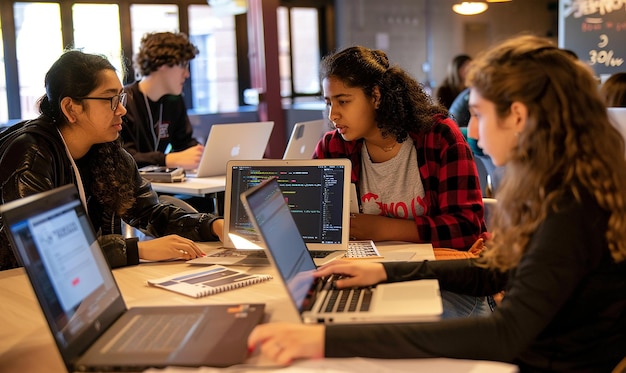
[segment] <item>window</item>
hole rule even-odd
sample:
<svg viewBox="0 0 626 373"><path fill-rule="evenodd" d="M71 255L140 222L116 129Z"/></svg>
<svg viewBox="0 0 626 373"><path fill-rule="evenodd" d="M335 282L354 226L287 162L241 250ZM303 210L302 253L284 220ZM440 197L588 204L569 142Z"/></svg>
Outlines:
<svg viewBox="0 0 626 373"><path fill-rule="evenodd" d="M292 95L291 79L292 75L291 66L291 55L289 25L289 10L285 7L279 7L277 11L277 23L279 39L279 60L281 95L283 97L291 97Z"/></svg>
<svg viewBox="0 0 626 373"><path fill-rule="evenodd" d="M20 84L20 92L21 118L30 119L38 116L37 100L45 93L44 80L46 72L63 51L61 28L60 8L58 4L50 3L28 3L23 2L14 4L14 15L16 30L16 50L18 66L18 77Z"/></svg>
<svg viewBox="0 0 626 373"><path fill-rule="evenodd" d="M75 48L83 50L84 52L105 55L108 59L115 67L122 82L124 81L124 74L121 51L121 43L119 13L119 9L117 5L113 4L76 4L72 7L74 27L74 44Z"/></svg>
<svg viewBox="0 0 626 373"><path fill-rule="evenodd" d="M208 5L190 5L189 10L189 40L199 48L199 54L190 64L192 80L193 104L194 110L201 112L225 112L238 110L239 105L235 27L235 16L226 14L216 14Z"/></svg>
<svg viewBox="0 0 626 373"><path fill-rule="evenodd" d="M238 34L244 31L245 24L237 25L233 14L210 7L205 0L167 0L163 2L143 0L41 0L34 2L23 0L8 6L15 23L15 43L0 39L0 119L0 123L8 122L10 110L12 119L30 119L39 115L36 103L45 92L44 85L45 73L66 47L79 48L86 52L104 54L117 69L123 83L135 80L134 76L124 76L124 66L131 61L139 46L142 37L146 32L184 30L200 52L190 65L191 78L184 91L192 94L186 101L190 109L202 112L227 112L239 110L239 92L247 83L248 75L238 76L245 61L237 61L237 52L246 50L245 46L237 46ZM293 98L319 95L318 69L320 57L320 41L319 18L330 1L304 1L304 7L292 5L278 8L281 93L282 97ZM70 26L64 18L67 7L71 7L72 22ZM5 55L3 45L16 48ZM179 19L188 19L188 24L180 26ZM122 50L132 43L133 50ZM14 36L12 31L0 37ZM238 17L237 22L245 22L245 18Z"/></svg>
<svg viewBox="0 0 626 373"><path fill-rule="evenodd" d="M139 50L140 42L144 34L151 32L179 32L180 28L179 23L179 17L178 6L173 4L165 4L161 5L151 4L132 4L130 8L132 41L133 47L132 55L134 56Z"/></svg>
<svg viewBox="0 0 626 373"><path fill-rule="evenodd" d="M320 87L318 75L320 58L318 24L318 13L317 9L311 8L291 8L291 31L293 43L292 47L293 71L293 83L295 94L314 94L319 93Z"/></svg>
<svg viewBox="0 0 626 373"><path fill-rule="evenodd" d="M281 83L281 97L314 96L319 95L320 87L318 74L320 58L318 16L318 10L314 8L292 7L294 8L279 7L277 12L279 43L279 59Z"/></svg>

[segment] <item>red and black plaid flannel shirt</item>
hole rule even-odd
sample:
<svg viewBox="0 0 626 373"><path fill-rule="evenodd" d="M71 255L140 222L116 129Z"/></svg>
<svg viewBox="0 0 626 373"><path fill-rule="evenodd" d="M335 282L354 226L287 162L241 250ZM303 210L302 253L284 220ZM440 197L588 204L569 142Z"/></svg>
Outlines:
<svg viewBox="0 0 626 373"><path fill-rule="evenodd" d="M435 247L449 248L467 251L485 230L483 211L482 195L476 166L470 149L457 126L450 118L435 117L437 123L429 130L417 133L411 132L407 141L412 140L417 152L419 172L425 191L425 215L415 218L415 222L421 242L430 242ZM337 131L332 131L325 134L316 147L314 158L349 158L352 163L351 181L357 184L360 176L362 139L355 141L345 141Z"/></svg>

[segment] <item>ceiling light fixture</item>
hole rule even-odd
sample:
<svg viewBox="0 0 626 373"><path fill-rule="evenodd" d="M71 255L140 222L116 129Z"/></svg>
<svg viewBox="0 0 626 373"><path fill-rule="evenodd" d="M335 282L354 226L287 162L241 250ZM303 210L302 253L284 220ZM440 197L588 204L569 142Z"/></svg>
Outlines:
<svg viewBox="0 0 626 373"><path fill-rule="evenodd" d="M454 4L452 7L453 11L461 15L474 15L482 13L486 11L488 7L487 3L482 1L478 2L474 1L468 2L465 1L460 3Z"/></svg>

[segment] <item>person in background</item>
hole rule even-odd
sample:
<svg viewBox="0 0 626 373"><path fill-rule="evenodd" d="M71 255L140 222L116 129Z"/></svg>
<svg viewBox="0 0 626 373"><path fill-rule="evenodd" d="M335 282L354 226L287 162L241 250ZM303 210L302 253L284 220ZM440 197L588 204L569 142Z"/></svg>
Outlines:
<svg viewBox="0 0 626 373"><path fill-rule="evenodd" d="M605 101L608 107L626 107L626 72L619 72L611 75L602 85L600 89L601 94Z"/></svg>
<svg viewBox="0 0 626 373"><path fill-rule="evenodd" d="M449 63L446 76L442 83L436 88L435 96L441 104L447 108L450 108L455 98L466 88L465 83L465 76L470 63L472 60L470 56L463 54L454 57L453 60Z"/></svg>
<svg viewBox="0 0 626 373"><path fill-rule="evenodd" d="M438 278L441 288L476 294L489 294L506 289L502 302L490 316L425 323L378 325L308 325L285 323L270 323L257 326L248 338L249 349L258 348L264 356L284 365L298 358L346 357L354 356L378 358L430 358L439 357L501 361L517 364L521 372L611 372L626 355L626 175L625 142L610 122L595 79L588 66L571 58L546 39L533 36L519 36L503 42L476 59L468 75L472 121L479 126L479 144L497 165L507 164L505 179L498 192L498 204L490 228L493 234L480 258L465 260L383 263L335 261L319 269L314 275L320 277L335 273L344 276L334 284L339 288L427 278Z"/></svg>
<svg viewBox="0 0 626 373"><path fill-rule="evenodd" d="M184 33L158 32L145 34L141 40L139 50L134 57L135 68L142 79L124 87L124 91L128 94L127 110L121 134L124 148L134 157L139 167L154 165L192 169L197 168L204 148L193 136L193 129L190 123L182 93L184 82L189 76L189 63L199 52ZM169 145L172 149L166 154Z"/></svg>
<svg viewBox="0 0 626 373"><path fill-rule="evenodd" d="M458 94L451 104L449 108L449 112L452 117L461 129L462 133L467 137L467 127L471 117L468 104L469 98L469 88L466 88Z"/></svg>
<svg viewBox="0 0 626 373"><path fill-rule="evenodd" d="M105 57L70 49L63 53L45 75L46 94L39 99L39 118L18 123L3 132L0 138L0 181L1 189L0 204L69 184L75 184L98 236L98 241L111 267L139 264L139 259L155 261L179 258L192 259L204 254L193 241L221 241L224 220L209 214L189 214L177 207L160 203L149 182L140 176L135 161L122 147L119 134L122 128L122 118L126 113L125 105L126 95L114 67ZM3 225L0 220L0 270L18 266ZM121 220L157 238L141 242L136 239L124 239L121 233Z"/></svg>
<svg viewBox="0 0 626 373"><path fill-rule="evenodd" d="M321 62L320 75L329 118L336 130L326 132L314 150L313 158L349 158L352 164L351 181L356 184L362 213L352 215L350 222L351 239L380 241L391 240L432 243L435 248L444 248L467 252L485 230L482 197L475 164L468 146L455 123L449 118L446 110L425 93L418 82L398 66L391 66L385 52L356 46L325 57ZM490 311L485 298L463 297L453 301L454 295L450 294L444 298L447 317L472 315Z"/></svg>

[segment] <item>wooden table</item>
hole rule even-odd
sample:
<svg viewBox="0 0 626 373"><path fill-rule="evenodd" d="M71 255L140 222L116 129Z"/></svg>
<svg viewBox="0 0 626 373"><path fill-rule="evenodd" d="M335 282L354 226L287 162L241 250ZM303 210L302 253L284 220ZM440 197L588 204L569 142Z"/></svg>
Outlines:
<svg viewBox="0 0 626 373"><path fill-rule="evenodd" d="M21 372L64 372L65 368L51 335L33 291L23 269L19 268L0 272L0 372L6 373ZM299 317L290 302L280 281L276 279L258 284L198 299L192 298L165 290L146 286L146 280L163 277L197 267L178 261L173 262L147 263L113 270L114 276L129 308L136 306L210 304L252 302L265 302L270 321L288 321L299 322ZM321 359L323 360L298 362L292 369L297 368L312 371L368 371L374 369L380 372L393 371L388 368L398 369L409 367L419 369L423 367L425 371L460 372L468 372L472 369L495 368L494 372L514 372L510 365L502 364L444 359L410 360L398 360L394 361L370 359ZM417 253L412 260L434 259L431 246L391 242L377 244L380 253L413 250ZM254 368L272 365L258 356L252 356L246 363L246 368L238 367L229 368L238 372L259 370ZM265 273L276 275L271 267L235 267L253 273ZM213 368L201 368L197 371L206 372L218 371ZM169 368L171 372L188 371L190 369ZM217 244L204 244L208 248ZM164 370L153 370L156 373Z"/></svg>

